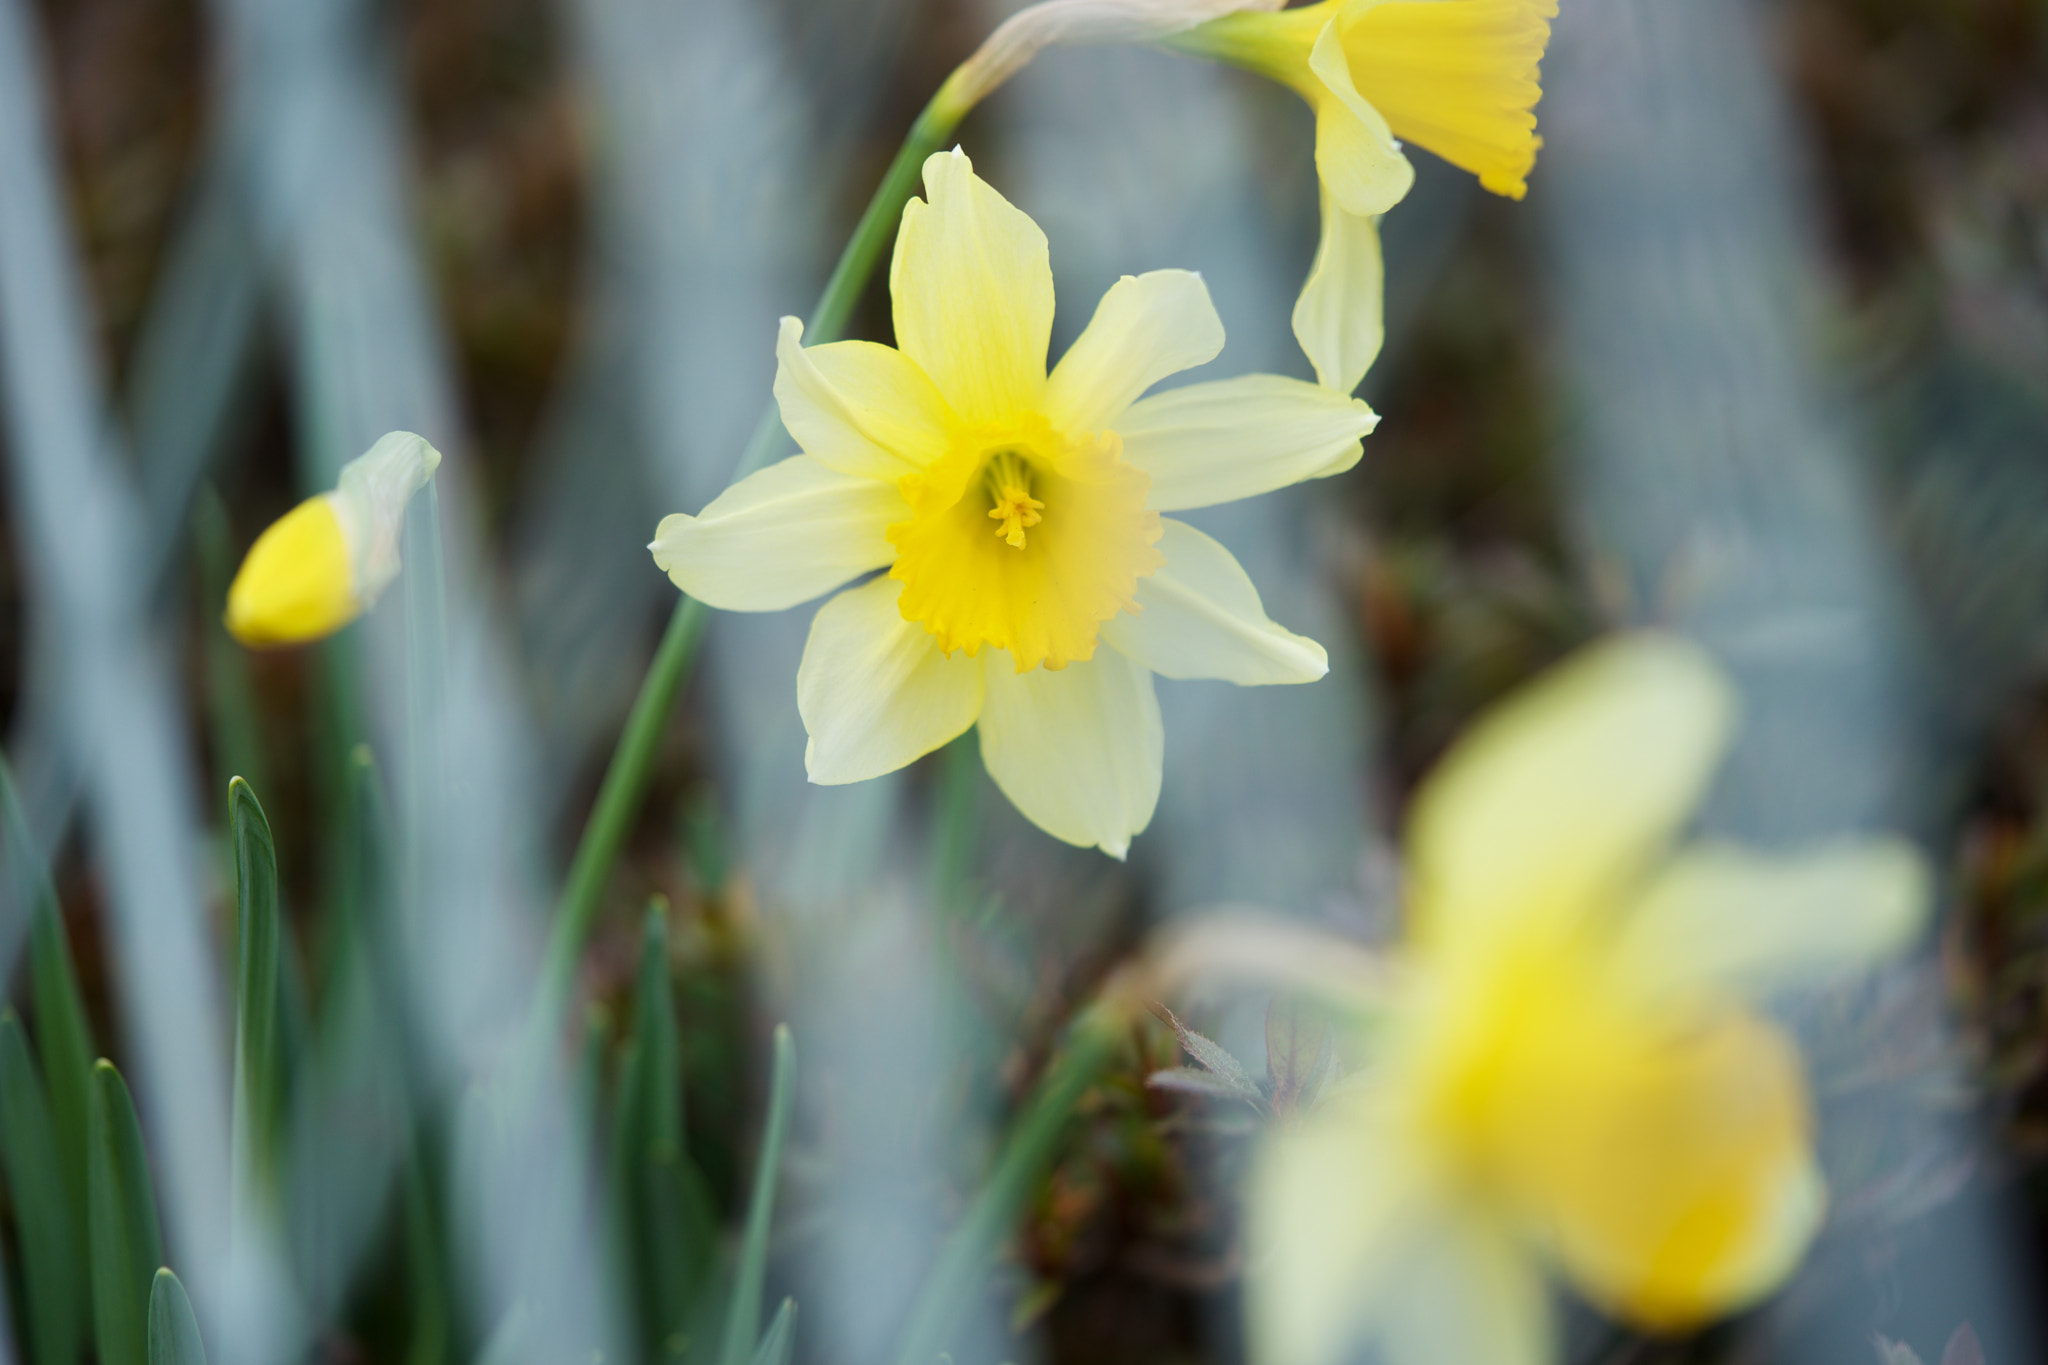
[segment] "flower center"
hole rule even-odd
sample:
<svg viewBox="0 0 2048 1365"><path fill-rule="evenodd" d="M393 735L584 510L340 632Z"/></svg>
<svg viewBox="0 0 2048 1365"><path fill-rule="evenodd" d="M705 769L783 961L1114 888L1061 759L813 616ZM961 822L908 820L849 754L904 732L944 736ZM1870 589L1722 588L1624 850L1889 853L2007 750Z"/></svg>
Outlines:
<svg viewBox="0 0 2048 1365"><path fill-rule="evenodd" d="M983 480L992 501L986 516L1000 522L994 532L1012 548L1022 550L1027 546L1025 531L1043 521L1041 513L1046 503L1030 496L1031 485L1029 467L1017 450L1002 450L990 459L985 467Z"/></svg>
<svg viewBox="0 0 2048 1365"><path fill-rule="evenodd" d="M887 529L899 556L890 574L905 584L899 603L904 618L922 623L948 653L961 648L972 658L984 644L1011 652L1019 672L1092 658L1100 625L1121 610L1136 611L1135 584L1164 561L1153 547L1162 530L1158 517L1144 508L1150 479L1121 459L1121 441L1113 432L1069 436L1035 413L960 430L947 454L899 483L912 517Z"/></svg>

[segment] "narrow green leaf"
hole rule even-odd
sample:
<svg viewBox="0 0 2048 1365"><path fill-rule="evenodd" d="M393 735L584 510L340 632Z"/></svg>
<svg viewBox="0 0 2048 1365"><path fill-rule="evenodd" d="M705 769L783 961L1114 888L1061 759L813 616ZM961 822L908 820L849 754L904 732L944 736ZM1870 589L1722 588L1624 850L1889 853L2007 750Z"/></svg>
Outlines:
<svg viewBox="0 0 2048 1365"><path fill-rule="evenodd" d="M269 1175L272 1136L277 1115L278 892L275 848L270 828L256 795L239 776L229 783L230 828L236 862L238 951L236 1041L233 1102L232 1163L234 1186L238 1199L263 1187Z"/></svg>
<svg viewBox="0 0 2048 1365"><path fill-rule="evenodd" d="M89 1168L89 1226L93 1314L100 1365L147 1365L146 1318L154 1270L164 1262L156 1206L138 1121L129 1091L114 1065L102 1058L94 1067L91 1100Z"/></svg>
<svg viewBox="0 0 2048 1365"><path fill-rule="evenodd" d="M685 1148L680 1052L668 955L665 901L658 898L647 908L635 995L633 1029L622 1058L613 1134L615 1211L622 1246L638 1298L642 1330L652 1355L662 1359L677 1357L686 1341L715 1245L717 1228L708 1193Z"/></svg>
<svg viewBox="0 0 2048 1365"><path fill-rule="evenodd" d="M148 1315L148 1365L206 1365L206 1358L189 1297L175 1274L166 1267L156 1272L150 1293Z"/></svg>
<svg viewBox="0 0 2048 1365"><path fill-rule="evenodd" d="M52 1114L19 1021L10 1009L0 1014L0 1160L13 1206L23 1262L27 1335L33 1365L76 1365L85 1316L83 1257L65 1190Z"/></svg>
<svg viewBox="0 0 2048 1365"><path fill-rule="evenodd" d="M648 1141L655 1147L672 1153L682 1149L683 1104L680 1080L680 1063L669 962L666 917L668 906L666 900L657 896L648 906L643 919L643 945L636 980L635 1033L648 1063L647 1082L652 1103L646 1117Z"/></svg>
<svg viewBox="0 0 2048 1365"><path fill-rule="evenodd" d="M773 1037L774 1058L768 1111L748 1214L727 1312L721 1365L746 1365L760 1331L760 1315L769 1234L780 1164L794 1092L795 1060L793 1039L786 1024L778 1024Z"/></svg>
<svg viewBox="0 0 2048 1365"><path fill-rule="evenodd" d="M347 852L341 863L342 880L345 884L340 901L357 930L372 942L380 941L397 922L389 904L398 885L395 841L382 775L373 753L367 744L356 744L348 759ZM330 951L321 955L331 963L340 955ZM338 932L338 923L329 926L330 934Z"/></svg>
<svg viewBox="0 0 2048 1365"><path fill-rule="evenodd" d="M451 1311L434 1200L417 1145L408 1157L403 1183L405 1251L413 1316L411 1339L407 1349L407 1365L444 1365L449 1353Z"/></svg>
<svg viewBox="0 0 2048 1365"><path fill-rule="evenodd" d="M83 1227L86 1216L86 1159L90 1077L94 1046L76 972L47 870L31 851L33 847L9 770L0 762L0 820L4 820L5 843L16 868L16 885L35 895L36 908L31 925L30 968L37 1044L55 1126L60 1160L74 1227Z"/></svg>
<svg viewBox="0 0 2048 1365"><path fill-rule="evenodd" d="M797 1312L795 1300L786 1296L762 1337L752 1358L751 1365L788 1365L794 1342L794 1330Z"/></svg>

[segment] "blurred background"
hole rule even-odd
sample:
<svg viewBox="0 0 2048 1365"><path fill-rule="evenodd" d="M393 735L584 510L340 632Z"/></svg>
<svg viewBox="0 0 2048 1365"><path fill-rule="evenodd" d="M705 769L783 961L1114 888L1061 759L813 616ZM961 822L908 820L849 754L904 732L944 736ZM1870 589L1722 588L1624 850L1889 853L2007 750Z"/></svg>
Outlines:
<svg viewBox="0 0 2048 1365"><path fill-rule="evenodd" d="M580 967L554 1125L497 1162L475 1154L476 1063L510 1027L568 857L675 594L643 548L663 512L698 509L724 487L769 395L776 318L805 310L916 110L1012 5L946 0L0 0L0 330L6 530L0 541L0 718L26 815L0 949L25 981L32 864L46 857L98 1045L133 1082L172 1257L222 1358L360 1360L678 1358L703 1348L648 1286L642 1215L595 1216L628 1058L646 1028L649 961L672 990L675 1103L701 1260L730 1253L761 1164L775 1022L791 1024L801 1061L766 1260L769 1303L795 1296L799 1359L887 1359L929 1267L1073 1013L1155 924L1205 904L1254 901L1375 941L1396 922L1396 834L1407 790L1478 710L1603 628L1660 622L1702 637L1741 679L1749 723L1707 823L1766 843L1882 826L1922 839L1943 884L1939 934L1912 963L1841 996L1786 1004L1814 1059L1835 1202L1831 1226L1799 1281L1759 1314L1692 1341L1646 1341L1575 1316L1567 1357L1587 1361L1881 1360L1873 1332L1935 1360L1967 1321L1992 1365L2042 1359L2035 1333L2048 1163L2048 9L2035 0L1562 0L1538 110L1545 141L1526 202L1501 201L1420 151L1416 192L1387 218L1388 345L1362 391L1384 419L1352 474L1194 518L1240 554L1276 619L1330 647L1331 677L1298 690L1165 683L1166 793L1126 866L1054 843L1016 817L959 744L890 779L839 790L806 786L793 674L810 612L715 619ZM1176 265L1204 272L1230 337L1210 372L1308 374L1286 320L1317 231L1309 112L1284 89L1158 52L1052 50L963 125L978 171L1046 228L1061 300L1056 354L1117 275ZM1240 1359L1235 1177L1253 1113L1145 1085L1178 1054L1166 1026L1136 1030L1081 1104L945 1344L961 1363ZM441 805L412 788L403 591L343 637L310 649L248 654L218 627L226 579L257 532L392 428L435 442L450 594ZM223 1190L235 879L225 791L241 774L276 834L288 1068L275 1236L235 1236ZM357 882L365 753L389 779L399 839L429 847L404 925L384 933ZM1266 1000L1219 998L1192 1019L1259 1070ZM0 1235L15 1307L28 1291L14 1219ZM879 281L850 334L890 339Z"/></svg>

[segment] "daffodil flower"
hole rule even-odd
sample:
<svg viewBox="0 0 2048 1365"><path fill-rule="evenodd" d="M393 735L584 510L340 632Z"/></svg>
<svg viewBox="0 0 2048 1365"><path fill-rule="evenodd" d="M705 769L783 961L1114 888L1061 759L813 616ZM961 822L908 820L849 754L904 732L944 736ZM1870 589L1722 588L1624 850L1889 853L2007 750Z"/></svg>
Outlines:
<svg viewBox="0 0 2048 1365"><path fill-rule="evenodd" d="M1284 83L1308 100L1316 116L1316 163L1321 184L1322 237L1309 276L1293 313L1293 330L1322 383L1347 394L1357 387L1381 346L1383 273L1377 218L1408 194L1414 174L1400 143L1413 143L1476 175L1487 190L1520 199L1539 146L1533 109L1540 97L1539 70L1557 0L1326 0L1317 4L1274 12L1238 11L1158 40L1169 47L1232 62Z"/></svg>
<svg viewBox="0 0 2048 1365"><path fill-rule="evenodd" d="M1730 690L1701 653L1677 640L1647 635L1596 647L1505 705L1459 744L1418 793L1408 833L1408 942L1376 972L1352 972L1369 1012L1362 1071L1301 1123L1272 1132L1257 1155L1249 1191L1249 1323L1261 1365L1330 1365L1370 1338L1392 1365L1546 1365L1555 1355L1544 1269L1549 1266L1608 1315L1654 1330L1685 1329L1753 1303L1783 1282L1801 1259L1825 1211L1807 1087L1795 1042L1747 1002L1758 993L1863 968L1907 942L1923 922L1929 887L1920 859L1899 841L1860 838L1791 854L1677 841L1721 757L1734 715ZM1311 959L1302 975L1328 986L1332 956L1275 948Z"/></svg>
<svg viewBox="0 0 2048 1365"><path fill-rule="evenodd" d="M710 605L733 610L783 610L876 569L887 571L830 599L815 616L796 681L811 781L852 783L895 770L977 725L981 754L994 780L1024 814L1057 838L1120 856L1151 817L1160 787L1163 737L1152 674L1259 684L1311 682L1327 670L1323 648L1269 620L1249 577L1220 543L1163 513L1223 503L1351 468L1377 418L1361 403L1299 381L1257 374L1139 397L1160 379L1212 359L1223 347L1222 327L1199 276L1171 270L1120 279L1057 368L1045 368L1054 297L1045 236L978 176L958 150L929 157L923 169L928 198L906 205L890 274L897 348L857 341L804 348L797 319L782 321L775 392L785 426L804 452L740 481L698 514L664 518L650 550L678 587Z"/></svg>
<svg viewBox="0 0 2048 1365"><path fill-rule="evenodd" d="M371 608L400 571L399 543L407 502L430 480L442 457L435 448L416 434L395 431L381 438L367 453L343 467L335 489L306 499L266 529L252 545L228 591L225 620L229 633L247 646L272 646L310 642L334 633Z"/></svg>

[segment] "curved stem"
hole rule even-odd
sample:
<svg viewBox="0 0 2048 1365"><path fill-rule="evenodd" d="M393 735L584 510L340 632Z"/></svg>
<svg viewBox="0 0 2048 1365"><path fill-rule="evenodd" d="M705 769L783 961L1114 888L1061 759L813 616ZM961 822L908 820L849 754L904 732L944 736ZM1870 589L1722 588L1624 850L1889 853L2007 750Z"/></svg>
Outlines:
<svg viewBox="0 0 2048 1365"><path fill-rule="evenodd" d="M707 619L707 608L686 596L678 602L637 695L580 838L552 922L542 985L544 1015L551 1016L566 998L571 979L612 866L645 792L657 744L678 693L690 674ZM915 190L924 160L949 139L970 106L961 101L956 80L950 77L917 118L850 236L806 326L805 341L814 346L839 339L895 231L903 206ZM734 478L742 478L765 465L785 435L772 401L740 457Z"/></svg>

